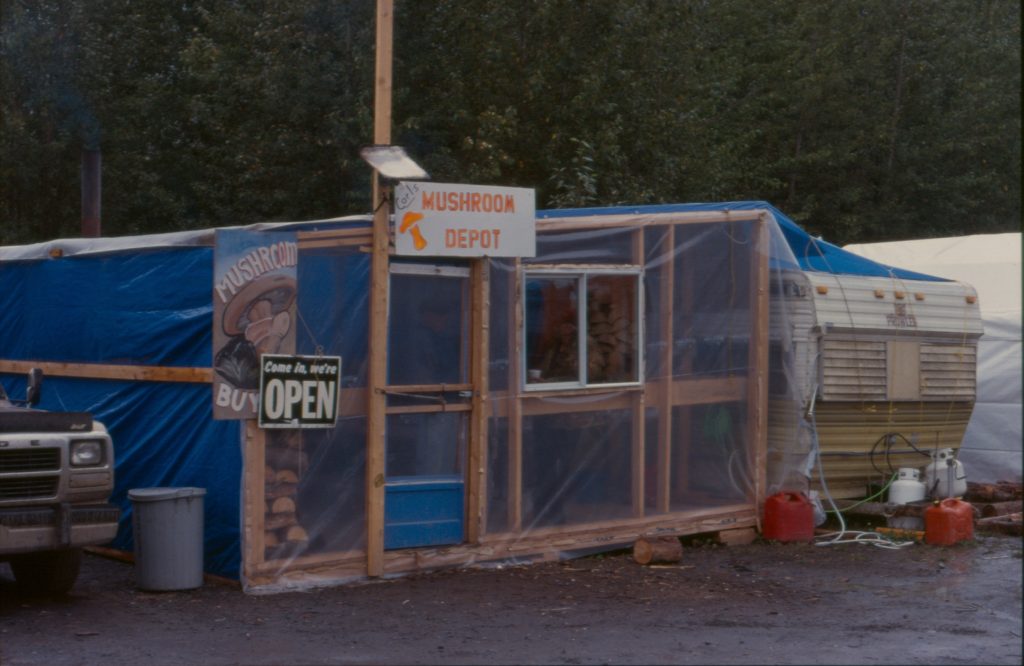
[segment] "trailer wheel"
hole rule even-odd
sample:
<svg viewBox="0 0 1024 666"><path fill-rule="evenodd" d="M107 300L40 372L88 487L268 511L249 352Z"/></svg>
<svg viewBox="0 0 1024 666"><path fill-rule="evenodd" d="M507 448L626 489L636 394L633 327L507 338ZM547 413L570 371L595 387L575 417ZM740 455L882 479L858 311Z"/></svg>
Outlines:
<svg viewBox="0 0 1024 666"><path fill-rule="evenodd" d="M74 584L79 573L81 561L81 549L68 549L66 550L50 551L20 555L11 559L10 565L18 586L26 593L34 595L63 595L68 593Z"/></svg>

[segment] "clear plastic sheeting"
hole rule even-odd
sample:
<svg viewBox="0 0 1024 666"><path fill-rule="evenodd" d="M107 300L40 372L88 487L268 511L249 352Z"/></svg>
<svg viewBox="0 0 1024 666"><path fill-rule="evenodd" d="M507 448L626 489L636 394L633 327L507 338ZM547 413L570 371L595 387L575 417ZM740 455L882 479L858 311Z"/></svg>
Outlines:
<svg viewBox="0 0 1024 666"><path fill-rule="evenodd" d="M247 561L243 567L243 582L248 590L255 583L275 581L286 571L333 559L340 560L358 558L366 549L366 410L365 406L367 343L369 256L355 248L303 249L299 246L296 354L342 357L342 377L338 420L333 428L269 430L257 431L250 436L263 438L262 458L245 460L247 469L255 473L262 469L263 486L251 484L245 490L246 506L253 515L246 522ZM248 454L259 454L260 446L246 448Z"/></svg>
<svg viewBox="0 0 1024 666"><path fill-rule="evenodd" d="M369 218L247 228L269 234L285 228L297 237L296 354L342 357L337 423L331 428L260 429L255 421L213 421L210 392L213 233L192 233L147 247L143 241L91 242L61 256L59 242L0 251L0 315L0 373L11 394L23 391L25 362L48 364L44 408L93 411L110 429L118 455L116 500L126 509L128 487L191 486L208 488L205 560L210 572L240 577L247 592L298 589L362 579L447 567L568 557L627 546L643 535L684 534L757 527L764 498L780 490L808 490L820 441L826 472L844 478L854 493L871 480L871 445L858 424L888 431L896 421L928 433L970 413L971 385L928 385L917 399L892 399L923 386L904 371L969 373L974 332L947 343L905 329L909 322L945 327L937 313L971 295L955 284L881 265L812 238L765 202L550 211L537 215L537 255L528 259L389 258L385 339L370 341L371 266ZM828 355L836 350L875 355L849 385ZM384 385L369 386L371 353L385 350ZM920 284L898 300L889 284L894 277ZM879 323L853 321L854 296ZM956 405L929 392L947 388L960 396ZM126 527L114 545L130 550L132 536ZM842 311L853 324L834 331Z"/></svg>
<svg viewBox="0 0 1024 666"><path fill-rule="evenodd" d="M391 259L388 280L386 385L378 389L385 397L382 525L372 526L366 481L366 376L368 304L368 255L350 247L299 253L299 321L317 321L297 352L341 355L351 402L334 430L264 432L265 448L264 473L263 497L249 489L247 505L261 514L246 537L263 545L245 565L247 589L255 592L316 586L366 577L367 530L382 529L384 575L448 566L569 556L627 545L643 533L685 533L756 525L759 499L785 481L804 489L807 479L794 472L806 456L768 450L768 401L794 419L805 396L790 395L788 338L770 338L769 331L786 332L785 308L769 309L768 293L780 291L781 270L773 267L773 251L780 266L796 264L770 212L758 210L737 219L670 214L628 218L607 226L600 218L548 221L538 234L538 253L529 260L486 260L478 271L467 260ZM774 458L792 469L766 471ZM325 297L306 296L312 287Z"/></svg>
<svg viewBox="0 0 1024 666"><path fill-rule="evenodd" d="M758 477L750 380L768 369L767 356L760 371L750 342L757 334L752 308L759 288L754 273L773 247L795 262L770 215L759 237L757 221L689 223L685 215L664 214L634 225L641 217L622 220L621 228L601 227L601 217L552 221L539 233L537 257L519 262L491 262L490 418L487 453L486 535L501 535L513 543L534 541L535 533L565 532L565 553L595 545L584 537L575 544L572 534L593 527L634 523L642 533L644 522L660 516L713 515L717 509L756 505ZM798 398L784 391L796 383L783 381L775 404L796 415ZM785 378L787 355L776 353L772 374ZM778 272L765 271L764 280L778 280ZM784 319L785 310L772 311L773 318ZM574 229L559 232L561 221ZM768 312L759 324L767 328Z"/></svg>

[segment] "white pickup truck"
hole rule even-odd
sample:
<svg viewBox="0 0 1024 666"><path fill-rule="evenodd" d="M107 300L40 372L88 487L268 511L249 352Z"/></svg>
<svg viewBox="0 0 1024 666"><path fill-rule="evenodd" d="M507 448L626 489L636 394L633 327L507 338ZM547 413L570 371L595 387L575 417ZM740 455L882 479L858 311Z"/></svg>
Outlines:
<svg viewBox="0 0 1024 666"><path fill-rule="evenodd" d="M104 544L116 537L120 510L108 502L114 484L114 454L111 440L104 426L86 413L44 411L32 408L39 402L43 372L34 369L29 372L27 394L25 401L11 401L0 385L0 561L8 561L19 587L30 593L63 594L69 591L77 578L83 546Z"/></svg>

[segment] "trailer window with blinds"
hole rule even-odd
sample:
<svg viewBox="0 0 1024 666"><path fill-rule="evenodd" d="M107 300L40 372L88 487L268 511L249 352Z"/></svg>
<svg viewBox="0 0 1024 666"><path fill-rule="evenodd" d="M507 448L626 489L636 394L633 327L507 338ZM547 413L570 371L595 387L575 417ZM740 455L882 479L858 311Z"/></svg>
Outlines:
<svg viewBox="0 0 1024 666"><path fill-rule="evenodd" d="M640 307L641 268L637 267L591 270L568 268L527 271L525 278L523 358L526 389L553 389L635 384L641 382Z"/></svg>

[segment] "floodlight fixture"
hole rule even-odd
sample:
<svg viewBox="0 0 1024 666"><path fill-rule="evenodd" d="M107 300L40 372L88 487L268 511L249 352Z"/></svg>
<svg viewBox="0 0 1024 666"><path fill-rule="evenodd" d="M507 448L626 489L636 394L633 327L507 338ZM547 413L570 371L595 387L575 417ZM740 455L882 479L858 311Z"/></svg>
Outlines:
<svg viewBox="0 0 1024 666"><path fill-rule="evenodd" d="M361 148L360 153L361 157L384 178L391 180L426 180L430 178L429 174L413 160L408 156L402 147L394 145L372 145Z"/></svg>

